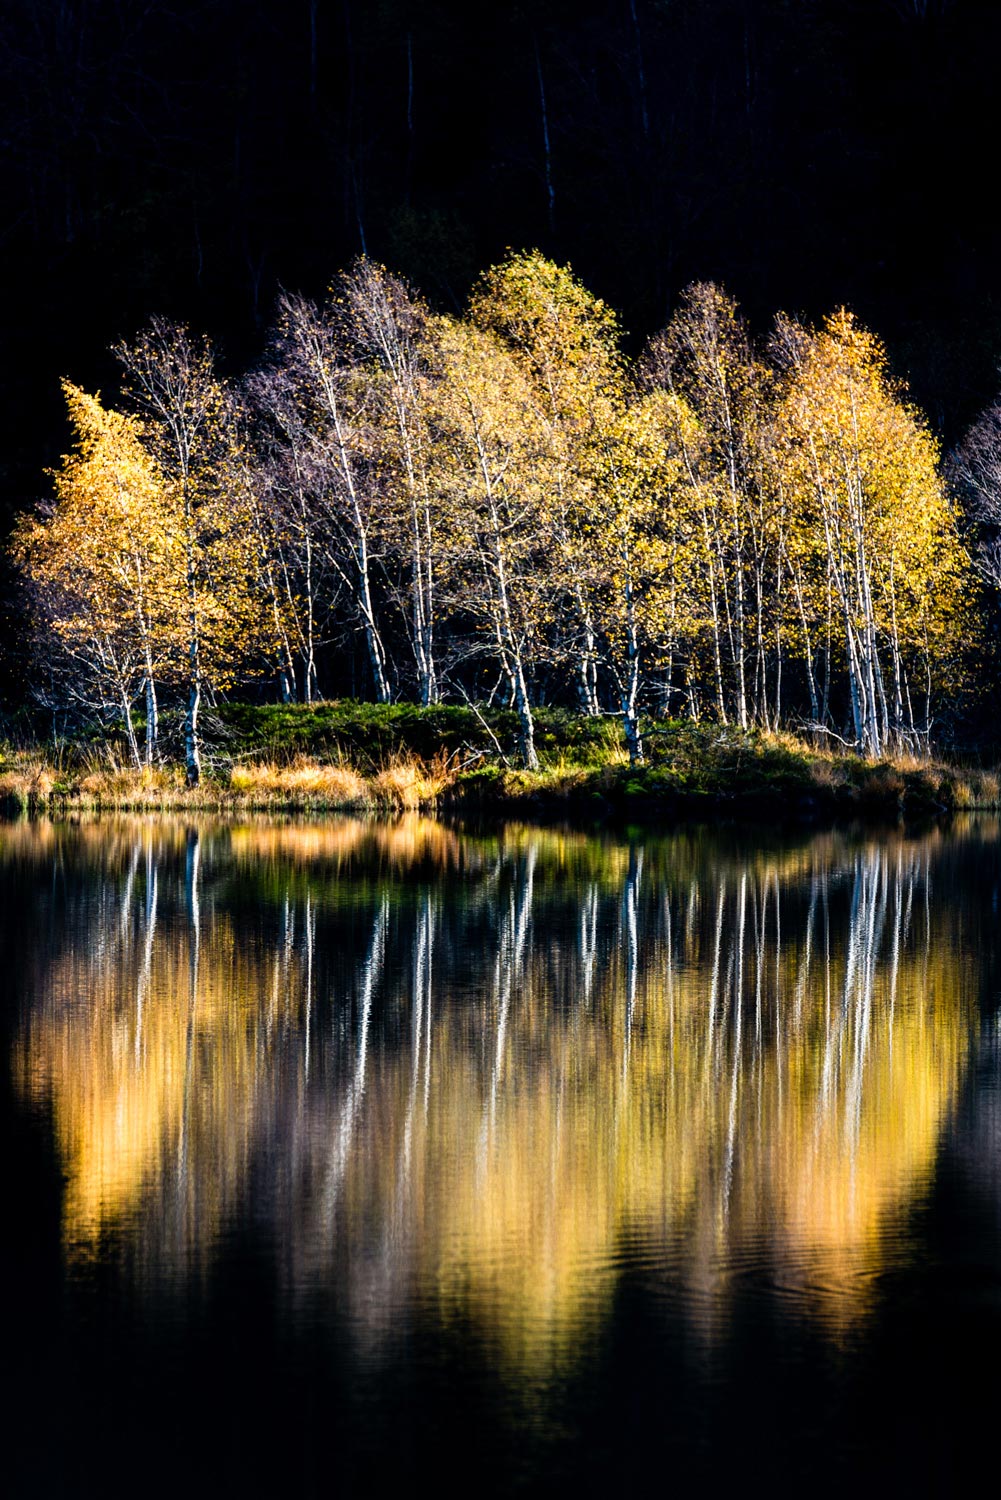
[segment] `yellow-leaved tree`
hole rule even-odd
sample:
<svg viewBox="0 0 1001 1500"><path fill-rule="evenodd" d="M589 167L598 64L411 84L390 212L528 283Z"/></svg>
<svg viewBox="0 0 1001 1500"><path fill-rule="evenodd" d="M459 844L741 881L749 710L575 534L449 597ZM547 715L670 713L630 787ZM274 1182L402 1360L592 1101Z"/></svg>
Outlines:
<svg viewBox="0 0 1001 1500"><path fill-rule="evenodd" d="M538 626L548 543L539 498L539 436L532 390L525 374L498 336L488 330L443 316L433 323L435 378L432 387L432 418L436 435L436 485L449 513L448 565L454 612L476 621L478 648L496 659L508 697L518 717L520 752L527 768L538 766L528 676L530 642Z"/></svg>
<svg viewBox="0 0 1001 1500"><path fill-rule="evenodd" d="M670 439L683 462L696 508L703 554L693 582L705 597L717 712L726 723L731 703L736 721L744 728L756 717L767 720L763 625L766 582L777 566L772 507L766 490L762 451L769 411L770 375L756 355L734 299L714 283L697 283L686 289L667 328L650 342L642 364L647 382L676 398L665 410L670 426Z"/></svg>
<svg viewBox="0 0 1001 1500"><path fill-rule="evenodd" d="M183 327L156 318L133 343L115 349L126 375L128 392L143 417L142 438L165 481L169 505L168 527L178 565L170 579L175 616L184 626L184 650L173 658L171 675L186 688L185 743L186 778L190 787L198 785L201 769L199 712L204 689L227 686L234 665L268 628L257 583L259 551L249 493L241 475L241 456L231 404L214 368L213 350L206 339L197 340Z"/></svg>
<svg viewBox="0 0 1001 1500"><path fill-rule="evenodd" d="M54 475L56 503L19 523L12 551L30 585L41 648L65 698L75 698L87 713L110 711L123 717L131 758L139 767L141 758L132 708L140 692L145 694L146 720L145 761L151 764L157 752L157 681L170 671L182 638L177 614L177 580L182 571L182 540L174 523L172 489L146 446L138 419L103 407L100 399L65 381L63 387L76 444Z"/></svg>
<svg viewBox="0 0 1001 1500"><path fill-rule="evenodd" d="M596 443L595 480L591 513L582 527L590 562L588 606L601 640L601 659L613 683L631 762L644 759L638 712L644 676L654 664L663 668L670 683L672 660L685 619L684 589L692 567L691 528L692 494L683 459L668 438L675 425L664 409L674 405L674 398L657 389L622 406L604 426Z"/></svg>
<svg viewBox="0 0 1001 1500"><path fill-rule="evenodd" d="M839 310L816 331L780 321L776 343L787 359L785 386L776 417L772 463L788 506L793 569L801 582L806 633L829 634L828 652L844 652L853 741L867 754L880 755L889 745L928 743L936 691L945 687L963 637L969 560L959 536L956 515L940 472L938 443L890 378L883 345L845 310Z"/></svg>
<svg viewBox="0 0 1001 1500"><path fill-rule="evenodd" d="M550 644L558 661L571 669L581 709L590 716L600 712L599 669L601 654L600 626L596 613L595 545L598 513L603 508L609 443L613 445L627 402L627 377L619 346L620 332L616 314L575 277L569 267L559 266L536 251L516 254L486 272L474 290L469 313L473 323L500 338L521 373L532 409L538 480L538 513L554 554L547 598L539 598L540 623L551 628Z"/></svg>

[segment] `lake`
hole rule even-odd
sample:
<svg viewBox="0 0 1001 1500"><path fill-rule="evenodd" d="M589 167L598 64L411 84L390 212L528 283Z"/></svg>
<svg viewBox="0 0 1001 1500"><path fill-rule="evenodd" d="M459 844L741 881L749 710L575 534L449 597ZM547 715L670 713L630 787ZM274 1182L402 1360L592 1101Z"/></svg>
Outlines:
<svg viewBox="0 0 1001 1500"><path fill-rule="evenodd" d="M9 1494L375 1495L417 1486L444 1494L605 1494L638 1487L717 1494L759 1484L824 1493L940 1493L970 1479L988 1456L1001 1388L1001 973L998 934L1001 828L988 817L922 831L634 830L594 833L512 825L467 831L426 819L271 821L113 817L1 824L5 1357Z"/></svg>

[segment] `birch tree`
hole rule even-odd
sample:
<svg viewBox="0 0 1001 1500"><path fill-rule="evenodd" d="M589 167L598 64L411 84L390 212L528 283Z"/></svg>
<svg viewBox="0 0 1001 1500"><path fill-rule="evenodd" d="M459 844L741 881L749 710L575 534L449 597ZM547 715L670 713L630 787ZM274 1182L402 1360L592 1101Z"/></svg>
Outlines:
<svg viewBox="0 0 1001 1500"><path fill-rule="evenodd" d="M340 283L340 292L349 314L354 346L359 356L369 362L367 374L380 422L385 452L380 471L384 497L395 510L393 531L407 581L404 615L415 663L418 701L425 707L439 698L435 645L437 576L441 565L440 517L434 491L433 460L427 416L427 309L401 281L370 259L360 258Z"/></svg>
<svg viewBox="0 0 1001 1500"><path fill-rule="evenodd" d="M520 368L496 336L466 323L440 318L434 328L439 377L434 390L442 484L449 496L456 595L451 606L470 616L487 635L487 649L495 658L518 718L520 751L526 767L538 766L529 687L530 644L535 626L545 540L538 502L537 441L532 392Z"/></svg>
<svg viewBox="0 0 1001 1500"><path fill-rule="evenodd" d="M158 713L157 682L169 673L180 640L177 622L180 554L169 486L144 445L141 426L135 419L104 407L98 398L65 381L63 387L76 446L54 474L55 504L21 522L14 536L13 554L32 587L44 658L60 678L64 695L75 697L90 714L108 709L121 715L133 765L151 764L156 757ZM145 703L145 751L141 754L134 721L134 702L141 693Z"/></svg>
<svg viewBox="0 0 1001 1500"><path fill-rule="evenodd" d="M322 501L327 466L318 458L312 433L297 397L295 385L281 364L267 364L253 373L244 383L253 451L247 482L252 492L256 527L260 541L261 564L279 658L279 688L282 699L311 703L319 696L318 653L327 619L338 598L339 586L327 561L323 540Z"/></svg>
<svg viewBox="0 0 1001 1500"><path fill-rule="evenodd" d="M589 539L596 564L596 587L589 603L600 632L603 660L613 682L630 759L635 764L645 758L639 724L639 707L644 676L654 662L667 656L676 639L678 608L680 517L676 513L678 490L683 489L683 464L665 442L662 393L655 393L624 407L604 429Z"/></svg>
<svg viewBox="0 0 1001 1500"><path fill-rule="evenodd" d="M474 291L469 312L474 323L499 335L522 371L532 403L539 448L539 502L545 510L547 528L558 551L559 568L552 571L557 597L550 601L551 620L559 626L558 659L571 664L580 707L588 716L600 713L598 624L596 620L592 549L595 513L601 506L600 487L605 478L606 436L620 419L626 403L626 374L619 347L619 327L614 312L571 274L535 251L513 256L486 272Z"/></svg>
<svg viewBox="0 0 1001 1500"><path fill-rule="evenodd" d="M176 664L186 685L185 764L188 786L198 786L201 773L200 707L205 688L223 686L246 641L255 604L251 591L253 568L252 535L243 495L227 467L232 457L225 393L215 372L213 352L207 339L196 339L185 327L157 318L130 344L122 343L115 350L125 374L127 391L143 418L143 439L168 484L172 505L171 533L183 558L183 578L177 593L186 631L184 662Z"/></svg>
<svg viewBox="0 0 1001 1500"><path fill-rule="evenodd" d="M982 576L995 588L1001 588L1001 400L997 400L978 417L949 462L950 477L966 502L969 514L978 530L975 558Z"/></svg>
<svg viewBox="0 0 1001 1500"><path fill-rule="evenodd" d="M761 471L759 449L768 382L733 300L711 282L689 286L666 330L651 341L642 363L647 381L680 397L697 418L697 428L679 423L676 433L692 490L698 498L712 626L716 703L720 718L726 723L731 683L735 719L744 728L751 722L750 660L752 653L755 597L751 583L751 562L763 539L751 518L761 510Z"/></svg>
<svg viewBox="0 0 1001 1500"><path fill-rule="evenodd" d="M376 606L375 572L383 540L384 508L372 476L375 447L371 390L352 343L343 303L333 300L321 307L300 296L283 296L272 355L290 381L310 439L310 455L318 517L324 524L315 532L327 565L341 579L361 628L376 701L389 702L391 695L388 660Z"/></svg>
<svg viewBox="0 0 1001 1500"><path fill-rule="evenodd" d="M786 386L776 421L776 460L800 533L817 558L810 571L828 587L835 607L834 637L844 655L853 742L866 754L879 756L893 743L914 744L930 735L935 692L941 688L963 629L963 584L968 562L940 470L938 445L917 413L903 401L888 375L885 353L879 341L843 310L829 317L820 330L786 329L781 344L792 353Z"/></svg>

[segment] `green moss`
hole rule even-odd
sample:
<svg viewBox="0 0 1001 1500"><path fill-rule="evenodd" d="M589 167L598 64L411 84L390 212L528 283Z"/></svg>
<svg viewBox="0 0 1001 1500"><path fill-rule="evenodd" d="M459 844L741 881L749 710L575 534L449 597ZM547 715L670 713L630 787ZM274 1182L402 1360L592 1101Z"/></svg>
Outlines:
<svg viewBox="0 0 1001 1500"><path fill-rule="evenodd" d="M409 703L375 704L343 700L311 706L224 704L215 709L214 720L207 720L207 739L216 751L235 758L257 754L275 759L300 753L325 758L340 756L365 770L380 765L392 756L407 753L429 760L441 752L461 758L479 754L495 758L498 751L513 762L517 759L518 725L516 713L507 709L485 708L475 710L465 705L435 705L424 708ZM541 709L535 712L536 745L543 764L572 752L576 761L595 762L607 753L610 742L619 743L619 728L614 721L584 718L562 709Z"/></svg>

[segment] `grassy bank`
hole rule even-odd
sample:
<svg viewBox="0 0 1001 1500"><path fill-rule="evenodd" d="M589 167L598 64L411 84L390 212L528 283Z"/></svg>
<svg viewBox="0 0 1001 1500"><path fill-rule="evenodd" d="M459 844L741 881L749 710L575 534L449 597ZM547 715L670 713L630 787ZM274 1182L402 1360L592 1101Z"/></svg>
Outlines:
<svg viewBox="0 0 1001 1500"><path fill-rule="evenodd" d="M126 766L116 742L62 745L57 755L30 745L0 748L0 803L9 811L89 809L378 810L435 809L446 811L581 816L717 817L920 816L1001 805L1001 777L993 771L952 766L937 761L895 758L874 762L793 737L674 720L646 725L647 764L630 767L616 720L591 720L556 710L540 711L537 732L541 767L532 773L515 765L516 723L507 711L480 712L469 708L337 703L308 708L228 705L210 719L202 784L188 790L179 764L137 771Z"/></svg>

